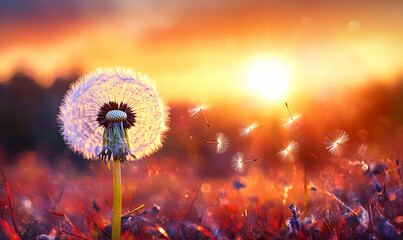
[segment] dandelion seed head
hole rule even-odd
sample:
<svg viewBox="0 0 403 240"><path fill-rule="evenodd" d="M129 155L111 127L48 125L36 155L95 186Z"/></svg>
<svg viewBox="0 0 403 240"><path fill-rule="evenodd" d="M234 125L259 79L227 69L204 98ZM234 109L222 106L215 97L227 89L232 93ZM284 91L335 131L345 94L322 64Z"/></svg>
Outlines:
<svg viewBox="0 0 403 240"><path fill-rule="evenodd" d="M231 164L235 171L239 172L243 172L244 170L244 164L243 162L244 156L242 152L237 152L231 159Z"/></svg>
<svg viewBox="0 0 403 240"><path fill-rule="evenodd" d="M229 140L225 135L224 133L220 132L219 132L216 134L217 148L216 152L220 154L221 153L225 152L228 149L229 145Z"/></svg>
<svg viewBox="0 0 403 240"><path fill-rule="evenodd" d="M239 130L240 135L244 137L245 137L249 136L251 132L255 130L258 126L259 126L261 125L257 122L253 122L253 123L245 127L241 127Z"/></svg>
<svg viewBox="0 0 403 240"><path fill-rule="evenodd" d="M332 131L324 138L324 143L326 147L326 148L331 154L336 155L341 155L345 147L347 142L349 141L349 137L347 133L341 129L337 129Z"/></svg>
<svg viewBox="0 0 403 240"><path fill-rule="evenodd" d="M282 161L289 163L290 162L294 162L296 158L296 155L299 149L299 145L298 143L294 141L289 141L284 147L284 149L279 152L278 153Z"/></svg>
<svg viewBox="0 0 403 240"><path fill-rule="evenodd" d="M58 117L58 121L64 139L71 149L81 154L88 159L96 159L106 142L114 142L113 147L109 146L110 155L115 153L113 148L122 148L121 154L127 155L127 160L139 159L152 153L161 147L164 134L168 129L167 122L169 118L168 111L155 89L155 84L149 80L147 76L141 74L129 68L117 67L99 68L91 73L83 76L73 84L64 97ZM119 138L122 141L114 141Z"/></svg>
<svg viewBox="0 0 403 240"><path fill-rule="evenodd" d="M125 121L127 119L127 115L124 111L118 110L110 110L112 111L108 111L105 117L106 121L110 122L114 122Z"/></svg>

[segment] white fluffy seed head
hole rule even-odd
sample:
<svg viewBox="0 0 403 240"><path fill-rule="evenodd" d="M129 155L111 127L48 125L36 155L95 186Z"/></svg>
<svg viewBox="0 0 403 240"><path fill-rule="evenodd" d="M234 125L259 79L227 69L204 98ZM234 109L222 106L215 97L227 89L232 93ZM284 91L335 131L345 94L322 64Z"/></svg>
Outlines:
<svg viewBox="0 0 403 240"><path fill-rule="evenodd" d="M112 122L125 121L127 119L127 115L124 111L118 110L110 110L106 115L106 119L108 122Z"/></svg>
<svg viewBox="0 0 403 240"><path fill-rule="evenodd" d="M105 127L99 124L97 120L98 114L103 105L112 102L125 104L132 110L135 115L135 125L127 130L127 142L131 155L127 155L127 160L136 160L153 153L161 147L165 132L168 130L167 123L169 119L168 109L159 96L155 88L155 84L150 81L148 77L129 68L119 67L108 67L106 68L100 68L89 74L83 76L75 83L71 87L66 94L60 108L60 112L58 116L58 122L61 128L61 132L65 141L71 149L82 154L86 158L95 160L102 150L103 144L103 135ZM116 119L123 118L122 114L116 112Z"/></svg>

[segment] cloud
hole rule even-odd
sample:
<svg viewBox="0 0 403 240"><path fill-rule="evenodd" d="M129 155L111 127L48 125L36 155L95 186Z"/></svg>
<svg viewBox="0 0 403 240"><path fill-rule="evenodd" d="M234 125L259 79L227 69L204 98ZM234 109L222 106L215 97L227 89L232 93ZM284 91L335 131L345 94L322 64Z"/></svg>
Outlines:
<svg viewBox="0 0 403 240"><path fill-rule="evenodd" d="M4 78L13 74L16 67L23 66L33 70L41 77L50 79L76 68L86 72L98 66L113 65L133 66L166 82L163 88L169 88L173 80L185 85L184 89L204 88L211 92L213 84L216 91L228 84L243 80L242 71L258 58L266 57L271 54L290 59L300 68L293 71L301 78L316 81L319 85L330 76L336 82L345 77L366 78L373 68L384 72L395 71L397 67L403 65L394 55L403 48L398 44L403 38L399 24L403 21L403 17L399 12L403 4L392 1L388 4L372 1L364 1L352 2L347 0L326 2L308 1L301 2L269 0L247 1L242 0L204 1L163 1L151 0L119 1L96 0L82 1L76 0L57 2L50 0L26 1L22 0L8 1L0 0L0 74ZM357 31L350 31L346 25L353 19L363 26ZM216 83L195 85L201 79L208 79ZM379 64L377 59L388 59L383 63Z"/></svg>

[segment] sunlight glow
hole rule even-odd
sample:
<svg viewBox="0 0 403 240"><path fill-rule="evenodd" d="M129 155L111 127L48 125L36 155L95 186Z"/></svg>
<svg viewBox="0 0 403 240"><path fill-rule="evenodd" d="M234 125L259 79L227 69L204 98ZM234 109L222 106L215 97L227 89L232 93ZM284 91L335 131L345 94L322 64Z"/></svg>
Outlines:
<svg viewBox="0 0 403 240"><path fill-rule="evenodd" d="M253 64L250 69L248 77L248 81L252 89L266 99L270 101L275 101L283 99L287 94L289 88L290 76L289 70L283 62L276 60L269 60L267 61L258 61Z"/></svg>

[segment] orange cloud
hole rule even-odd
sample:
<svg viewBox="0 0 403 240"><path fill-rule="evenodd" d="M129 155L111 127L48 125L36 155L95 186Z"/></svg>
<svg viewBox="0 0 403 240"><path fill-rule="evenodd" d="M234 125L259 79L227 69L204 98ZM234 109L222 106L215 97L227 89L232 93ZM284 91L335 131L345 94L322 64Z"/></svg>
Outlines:
<svg viewBox="0 0 403 240"><path fill-rule="evenodd" d="M254 94L247 88L246 75L253 62L263 59L277 57L286 60L293 74L291 92L312 93L320 89L360 82L375 76L389 79L403 68L403 62L396 53L403 51L401 44L403 37L399 25L403 18L397 9L403 4L391 1L387 4L373 1L357 2L344 1L319 3L312 1L301 3L278 1L259 1L255 2L235 1L172 2L168 3L150 1L139 4L126 2L112 3L102 2L98 5L73 1L60 7L46 0L24 6L7 5L0 7L0 27L5 30L0 32L0 75L3 82L18 69L32 72L43 85L50 85L56 76L67 74L74 69L86 72L100 66L119 65L130 66L147 73L157 82L162 92L171 99L192 98L202 96L213 97L219 95L244 96Z"/></svg>

